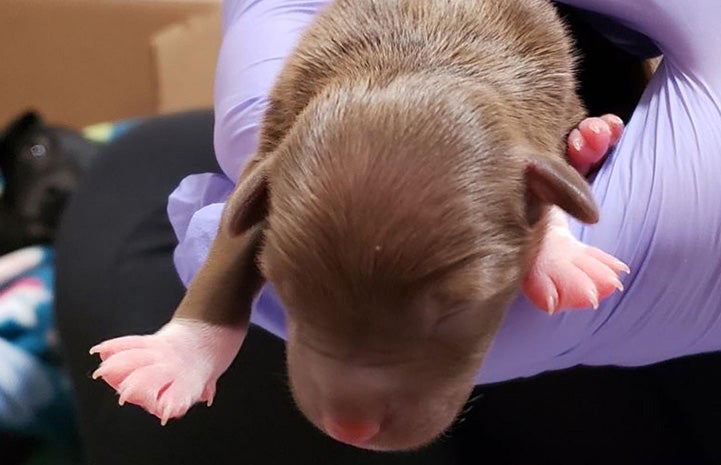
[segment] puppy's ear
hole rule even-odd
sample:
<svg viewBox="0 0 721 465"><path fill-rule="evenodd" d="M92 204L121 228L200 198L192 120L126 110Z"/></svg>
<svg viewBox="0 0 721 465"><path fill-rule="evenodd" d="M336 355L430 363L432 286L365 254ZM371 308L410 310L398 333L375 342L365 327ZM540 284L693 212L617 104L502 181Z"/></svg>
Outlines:
<svg viewBox="0 0 721 465"><path fill-rule="evenodd" d="M526 158L526 167L525 174L528 194L531 198L543 203L557 205L578 220L588 224L593 224L599 221L599 209L586 180L564 160L550 155L531 155Z"/></svg>
<svg viewBox="0 0 721 465"><path fill-rule="evenodd" d="M9 136L16 133L21 133L35 126L40 125L43 123L42 119L37 112L33 110L29 110L12 121L8 126L5 134Z"/></svg>
<svg viewBox="0 0 721 465"><path fill-rule="evenodd" d="M220 231L213 243L207 259L193 280L183 301L175 313L174 317L194 319L221 325L249 325L252 303L265 282L258 264L258 256L261 249L269 199L268 185L269 157L261 158L256 156L249 163L243 172L236 188L228 200L223 214Z"/></svg>
<svg viewBox="0 0 721 465"><path fill-rule="evenodd" d="M32 110L30 110L19 116L8 124L6 128L0 133L0 144L5 146L3 151L7 150L7 146L16 138L32 128L42 124L42 120L38 113Z"/></svg>
<svg viewBox="0 0 721 465"><path fill-rule="evenodd" d="M271 161L271 157L266 157L261 160L254 158L246 168L235 190L227 202L224 214L224 224L231 236L237 236L242 234L265 219L268 213L269 205L269 192L268 177Z"/></svg>

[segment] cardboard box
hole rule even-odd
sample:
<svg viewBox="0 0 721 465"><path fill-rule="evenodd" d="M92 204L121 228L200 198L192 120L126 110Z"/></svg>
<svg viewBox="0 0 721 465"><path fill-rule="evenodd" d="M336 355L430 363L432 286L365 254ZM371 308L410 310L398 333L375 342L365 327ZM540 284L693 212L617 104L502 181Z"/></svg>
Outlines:
<svg viewBox="0 0 721 465"><path fill-rule="evenodd" d="M0 0L0 124L4 124L19 113L30 107L35 108L50 121L79 128L90 124L212 106L213 77L220 40L220 0Z"/></svg>

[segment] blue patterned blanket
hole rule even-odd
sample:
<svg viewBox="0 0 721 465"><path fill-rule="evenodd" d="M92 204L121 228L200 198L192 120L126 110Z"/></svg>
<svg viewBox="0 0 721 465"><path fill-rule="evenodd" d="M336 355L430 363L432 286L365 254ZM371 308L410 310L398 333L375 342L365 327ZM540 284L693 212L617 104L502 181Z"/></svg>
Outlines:
<svg viewBox="0 0 721 465"><path fill-rule="evenodd" d="M58 351L53 315L54 256L51 248L38 246L23 249L0 257L0 430L42 438L71 439L74 435L71 394L69 382L63 371ZM103 124L90 127L84 131L86 137L101 142L108 142L133 126L134 121L111 124ZM0 176L0 196L2 191L2 180Z"/></svg>

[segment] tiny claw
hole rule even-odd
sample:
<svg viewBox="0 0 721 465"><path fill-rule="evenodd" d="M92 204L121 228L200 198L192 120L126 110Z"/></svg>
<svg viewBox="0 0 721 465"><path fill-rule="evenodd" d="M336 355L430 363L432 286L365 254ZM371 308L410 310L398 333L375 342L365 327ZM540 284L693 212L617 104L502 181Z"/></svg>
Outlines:
<svg viewBox="0 0 721 465"><path fill-rule="evenodd" d="M582 141L579 139L575 139L572 143L573 147L575 150L580 152L582 149Z"/></svg>
<svg viewBox="0 0 721 465"><path fill-rule="evenodd" d="M211 407L213 403L216 391L214 386L206 386L206 387L202 395L201 400L206 402L207 407Z"/></svg>
<svg viewBox="0 0 721 465"><path fill-rule="evenodd" d="M92 355L96 354L100 352L99 347L99 345L95 345L97 346L93 346L89 351L89 354Z"/></svg>
<svg viewBox="0 0 721 465"><path fill-rule="evenodd" d="M554 295L549 295L547 299L547 303L548 313L549 315L553 315L556 311L556 306L557 304L556 299Z"/></svg>
<svg viewBox="0 0 721 465"><path fill-rule="evenodd" d="M588 294L589 300L592 305L593 309L596 310L599 308L599 297L597 291L590 291Z"/></svg>
<svg viewBox="0 0 721 465"><path fill-rule="evenodd" d="M101 367L97 369L91 375L93 380L97 380L98 378L102 377L103 373L102 372L102 367Z"/></svg>
<svg viewBox="0 0 721 465"><path fill-rule="evenodd" d="M620 126L624 125L624 121L618 116L614 114L607 114L609 115L604 116L613 122L611 123L613 123Z"/></svg>
<svg viewBox="0 0 721 465"><path fill-rule="evenodd" d="M163 411L163 412L161 420L161 426L166 426L168 422L170 414L170 407L168 405Z"/></svg>
<svg viewBox="0 0 721 465"><path fill-rule="evenodd" d="M623 292L625 289L622 282L618 279L615 279L614 282L614 287L621 292Z"/></svg>

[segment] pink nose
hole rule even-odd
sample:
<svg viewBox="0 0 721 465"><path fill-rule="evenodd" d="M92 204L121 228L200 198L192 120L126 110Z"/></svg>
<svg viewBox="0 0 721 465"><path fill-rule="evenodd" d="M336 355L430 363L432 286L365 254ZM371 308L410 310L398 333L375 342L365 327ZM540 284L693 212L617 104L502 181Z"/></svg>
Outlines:
<svg viewBox="0 0 721 465"><path fill-rule="evenodd" d="M353 445L363 445L377 435L380 429L380 425L372 422L357 422L335 421L326 417L324 424L326 432L333 438L338 441Z"/></svg>

